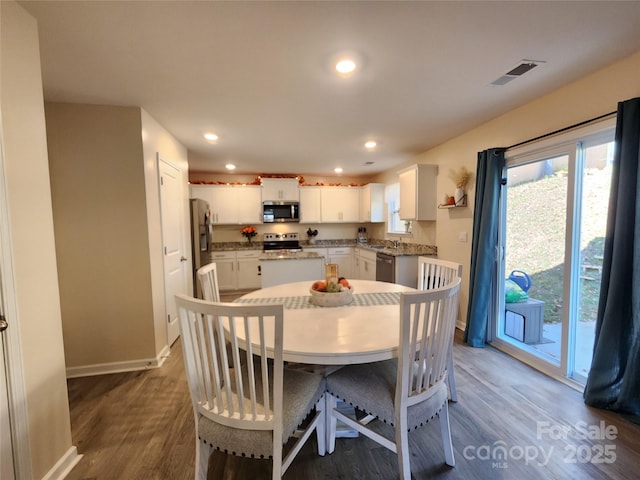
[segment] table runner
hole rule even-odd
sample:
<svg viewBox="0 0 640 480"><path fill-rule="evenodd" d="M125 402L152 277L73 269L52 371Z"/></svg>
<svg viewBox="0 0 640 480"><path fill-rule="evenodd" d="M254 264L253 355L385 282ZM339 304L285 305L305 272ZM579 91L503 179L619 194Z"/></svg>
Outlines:
<svg viewBox="0 0 640 480"><path fill-rule="evenodd" d="M275 297L265 298L239 298L233 301L237 303L254 304L283 304L285 309L331 308L334 307L323 307L310 303L310 295L304 296ZM400 292L380 292L378 293L373 293L353 294L353 301L343 307L387 305L394 305L399 303Z"/></svg>

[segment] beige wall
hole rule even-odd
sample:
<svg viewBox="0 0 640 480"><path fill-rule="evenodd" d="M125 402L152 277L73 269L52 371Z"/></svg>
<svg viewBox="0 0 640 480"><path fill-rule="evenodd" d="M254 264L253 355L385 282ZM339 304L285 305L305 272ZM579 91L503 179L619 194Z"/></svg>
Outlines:
<svg viewBox="0 0 640 480"><path fill-rule="evenodd" d="M441 164L437 184L437 199L441 199L446 192L451 195L455 188L449 177L449 170L463 166L475 173L478 152L491 147L505 147L616 110L618 102L640 95L640 51L633 55L486 123L416 157L411 163ZM468 188L469 208L463 208L438 210L436 225L436 244L440 258L463 263L464 269L461 297L461 319L465 321L468 298L468 278L470 261L475 179L474 175ZM465 244L458 241L459 232L467 232L469 240ZM383 174L377 180L385 179Z"/></svg>
<svg viewBox="0 0 640 480"><path fill-rule="evenodd" d="M167 344L166 313L165 304L163 250L161 224L160 197L158 175L158 154L165 161L170 163L182 172L184 177L184 187L183 194L185 223L189 225L189 206L188 202L189 194L187 179L188 166L186 149L163 127L143 109L141 111L145 185L147 207L149 254L152 283L152 300L154 324L155 351L158 355ZM190 234L189 229L185 227L183 240L186 253L185 257L190 257ZM185 293L192 291L192 275L186 271L187 289Z"/></svg>
<svg viewBox="0 0 640 480"><path fill-rule="evenodd" d="M72 375L121 369L141 368L149 361L159 361L158 356L168 345L165 319L163 251L158 176L158 154L184 173L184 215L188 222L187 150L142 108L58 103L46 103L46 110L54 215L58 256L65 349L69 371ZM185 227L184 236L185 247L189 248L189 231Z"/></svg>
<svg viewBox="0 0 640 480"><path fill-rule="evenodd" d="M42 478L72 447L63 344L50 189L37 26L35 20L13 1L1 1L0 101L2 117L2 131L13 250L13 261L19 318L9 320L19 324L21 339L33 478Z"/></svg>
<svg viewBox="0 0 640 480"><path fill-rule="evenodd" d="M68 368L130 361L156 357L152 300L149 239L147 225L147 204L141 133L141 108L51 103L46 103L46 115L53 204L65 348Z"/></svg>

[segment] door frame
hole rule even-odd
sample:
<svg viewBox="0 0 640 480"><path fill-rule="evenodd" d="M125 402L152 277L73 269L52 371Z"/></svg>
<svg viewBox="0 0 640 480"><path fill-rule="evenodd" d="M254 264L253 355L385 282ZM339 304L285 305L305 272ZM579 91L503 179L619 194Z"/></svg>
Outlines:
<svg viewBox="0 0 640 480"><path fill-rule="evenodd" d="M0 120L0 311L5 317L10 325L2 334L2 352L4 356L4 364L6 380L11 436L14 474L15 478L32 478L28 416L27 411L27 398L23 370L23 359L15 282L15 278L13 262L11 232L9 220L9 213L5 164L3 153L2 125Z"/></svg>
<svg viewBox="0 0 640 480"><path fill-rule="evenodd" d="M569 304L576 301L577 289L573 276L577 269L578 256L573 254L575 243L580 241L579 231L576 227L577 215L580 211L581 191L576 184L576 165L578 153L577 147L579 143L590 144L596 143L605 138L610 138L615 130L616 120L614 116L590 124L549 138L508 151L503 175L506 179L506 169L562 154L569 154L569 170L567 190L567 209L565 245L565 258L563 274L565 279L562 297L566 306L562 313L561 356L558 366L549 362L540 354L536 353L531 349L524 349L498 336L498 327L504 323L504 285L505 271L504 266L505 254L504 250L507 189L502 189L500 203L499 244L496 252L495 275L493 283L494 300L489 310L488 342L497 348L540 371L568 385L581 391L585 386L572 378L574 363L569 357L569 349L575 345L575 336L574 327L577 320Z"/></svg>
<svg viewBox="0 0 640 480"><path fill-rule="evenodd" d="M164 157L159 153L157 153L158 189L159 193L160 213L160 218L162 239L163 279L164 313L164 320L166 328L167 338L167 345L170 346L179 336L179 330L176 337L172 339L169 334L171 327L167 321L169 314L169 299L167 298L166 265L166 256L164 250L165 245L164 238L164 215L162 207L163 203L162 197L163 193L162 184L162 179L163 165L175 171L180 178L184 186L185 172L182 170L173 162ZM188 260L181 262L184 291L180 293L189 294L189 285L188 276L190 279L191 263L189 260L190 255L186 255L186 250L187 246L184 232L188 232L185 208L182 209L182 223L181 248L183 255ZM185 197L183 188L181 199L188 210L188 203Z"/></svg>

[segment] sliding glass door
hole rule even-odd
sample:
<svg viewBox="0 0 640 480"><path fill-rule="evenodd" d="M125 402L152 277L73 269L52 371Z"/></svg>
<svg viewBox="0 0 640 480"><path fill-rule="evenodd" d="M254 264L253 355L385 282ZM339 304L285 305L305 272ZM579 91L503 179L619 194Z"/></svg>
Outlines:
<svg viewBox="0 0 640 480"><path fill-rule="evenodd" d="M590 367L599 292L613 153L613 127L611 121L585 132L576 132L516 151L507 156L505 176L506 185L502 192L499 266L496 293L497 313L493 322L493 343L534 366L558 378L568 378L583 384Z"/></svg>

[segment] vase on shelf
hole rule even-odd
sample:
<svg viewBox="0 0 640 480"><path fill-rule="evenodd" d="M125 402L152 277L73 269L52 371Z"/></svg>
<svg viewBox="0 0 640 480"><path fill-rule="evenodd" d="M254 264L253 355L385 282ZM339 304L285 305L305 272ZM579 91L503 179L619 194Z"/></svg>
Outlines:
<svg viewBox="0 0 640 480"><path fill-rule="evenodd" d="M457 206L461 206L463 202L465 195L465 191L461 188L457 188L455 191L454 195L455 205Z"/></svg>

